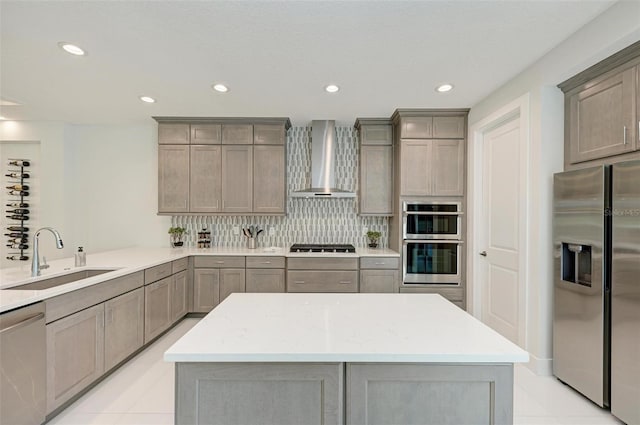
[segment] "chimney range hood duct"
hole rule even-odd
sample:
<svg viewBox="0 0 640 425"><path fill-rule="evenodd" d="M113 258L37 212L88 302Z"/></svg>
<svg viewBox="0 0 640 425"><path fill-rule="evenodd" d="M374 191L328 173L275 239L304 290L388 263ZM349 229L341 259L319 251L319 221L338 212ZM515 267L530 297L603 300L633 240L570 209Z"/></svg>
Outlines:
<svg viewBox="0 0 640 425"><path fill-rule="evenodd" d="M300 198L355 198L355 193L341 189L335 188L335 171L337 155L337 138L335 128L335 121L331 120L312 120L312 127L311 154L311 188L309 188L291 193L291 197Z"/></svg>

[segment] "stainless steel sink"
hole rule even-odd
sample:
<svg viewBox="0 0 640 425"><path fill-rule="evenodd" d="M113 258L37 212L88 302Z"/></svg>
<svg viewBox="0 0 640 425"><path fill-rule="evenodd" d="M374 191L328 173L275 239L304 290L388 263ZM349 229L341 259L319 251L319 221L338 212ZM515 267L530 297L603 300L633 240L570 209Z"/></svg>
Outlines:
<svg viewBox="0 0 640 425"><path fill-rule="evenodd" d="M113 271L118 269L88 269L71 273L64 275L41 280L34 282L7 288L3 288L6 290L42 290L51 288L69 283L99 275Z"/></svg>

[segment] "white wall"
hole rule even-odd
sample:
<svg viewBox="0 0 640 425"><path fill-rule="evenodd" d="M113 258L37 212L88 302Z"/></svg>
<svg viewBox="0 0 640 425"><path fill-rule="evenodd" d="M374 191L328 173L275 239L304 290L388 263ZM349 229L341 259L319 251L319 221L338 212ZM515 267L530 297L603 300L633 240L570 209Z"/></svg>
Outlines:
<svg viewBox="0 0 640 425"><path fill-rule="evenodd" d="M170 224L170 217L157 217L157 139L155 122L144 125L116 126L77 126L60 123L22 122L0 122L0 141L6 146L26 141L39 142L40 152L38 225L55 227L61 234L66 247L62 250L56 250L48 234L42 234L41 250L46 257L52 259L71 256L77 247L83 245L89 253L136 245L149 246L168 245L167 230ZM3 263L3 268L16 265Z"/></svg>
<svg viewBox="0 0 640 425"><path fill-rule="evenodd" d="M529 92L530 98L530 175L528 218L530 227L528 244L529 264L527 303L526 348L532 356L531 368L538 374L551 374L552 270L551 202L552 198L552 174L563 169L564 111L563 94L555 85L640 39L640 2L624 1L616 4L567 39L523 72L471 108L469 119L470 127L498 111L505 105ZM473 284L470 280L470 291Z"/></svg>

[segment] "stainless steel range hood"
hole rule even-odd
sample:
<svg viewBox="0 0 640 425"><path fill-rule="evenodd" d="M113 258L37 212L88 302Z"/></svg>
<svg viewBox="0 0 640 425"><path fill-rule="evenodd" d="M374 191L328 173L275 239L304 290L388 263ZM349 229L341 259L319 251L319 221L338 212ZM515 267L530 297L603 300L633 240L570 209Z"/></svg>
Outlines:
<svg viewBox="0 0 640 425"><path fill-rule="evenodd" d="M311 187L291 193L291 197L302 198L355 198L355 193L340 189L335 187L335 171L337 155L337 138L335 128L335 121L331 120L312 120L312 127L311 154Z"/></svg>

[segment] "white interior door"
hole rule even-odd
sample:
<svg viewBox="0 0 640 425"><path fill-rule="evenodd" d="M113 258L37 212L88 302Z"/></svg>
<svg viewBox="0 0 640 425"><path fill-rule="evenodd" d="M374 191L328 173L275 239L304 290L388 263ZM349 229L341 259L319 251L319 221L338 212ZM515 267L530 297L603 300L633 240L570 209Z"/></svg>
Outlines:
<svg viewBox="0 0 640 425"><path fill-rule="evenodd" d="M521 202L521 141L520 120L519 116L484 133L482 172L482 219L480 245L482 249L480 255L481 317L482 321L515 343L522 343L519 333L521 328L521 311L523 311L523 282L521 270L521 216L523 209Z"/></svg>

